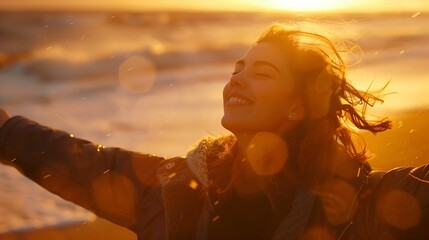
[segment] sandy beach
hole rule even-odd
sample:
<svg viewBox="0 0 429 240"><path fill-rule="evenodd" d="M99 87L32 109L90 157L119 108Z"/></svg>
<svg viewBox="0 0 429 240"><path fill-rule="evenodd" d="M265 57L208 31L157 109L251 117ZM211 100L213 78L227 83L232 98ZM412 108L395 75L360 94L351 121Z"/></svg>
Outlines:
<svg viewBox="0 0 429 240"><path fill-rule="evenodd" d="M76 224L65 226L61 226L38 229L27 231L12 232L3 234L0 234L0 239L3 240L69 240L85 239L98 240L135 240L136 238L135 234L126 229L111 223L103 219L98 218L94 221L88 222L84 222L80 224Z"/></svg>

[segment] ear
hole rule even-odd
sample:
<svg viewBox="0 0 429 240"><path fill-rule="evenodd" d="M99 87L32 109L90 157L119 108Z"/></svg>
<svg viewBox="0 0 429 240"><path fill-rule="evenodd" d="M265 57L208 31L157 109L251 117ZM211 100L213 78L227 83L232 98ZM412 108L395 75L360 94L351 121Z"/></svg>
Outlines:
<svg viewBox="0 0 429 240"><path fill-rule="evenodd" d="M299 121L304 119L305 117L305 111L304 104L302 100L297 98L295 102L291 105L287 112L287 119L291 121Z"/></svg>

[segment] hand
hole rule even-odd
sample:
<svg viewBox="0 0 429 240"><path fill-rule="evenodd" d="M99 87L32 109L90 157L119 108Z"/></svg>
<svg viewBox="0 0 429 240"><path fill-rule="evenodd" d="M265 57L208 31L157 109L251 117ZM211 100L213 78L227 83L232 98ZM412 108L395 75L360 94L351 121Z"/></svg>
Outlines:
<svg viewBox="0 0 429 240"><path fill-rule="evenodd" d="M4 109L0 108L0 129L6 121L10 118L10 116Z"/></svg>

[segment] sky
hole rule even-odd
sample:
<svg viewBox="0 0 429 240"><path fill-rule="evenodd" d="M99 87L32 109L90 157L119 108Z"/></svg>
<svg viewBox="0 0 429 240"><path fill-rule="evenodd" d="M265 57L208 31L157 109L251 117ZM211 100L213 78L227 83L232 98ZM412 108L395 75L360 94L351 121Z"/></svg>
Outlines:
<svg viewBox="0 0 429 240"><path fill-rule="evenodd" d="M429 10L429 0L411 0L403 1L381 0L154 0L124 0L120 1L116 0L23 0L0 0L0 9L15 9L19 10L26 9L53 9L68 10L72 9L125 10L214 10L253 11L257 10L304 11L348 11L371 12L400 11L420 11L424 12Z"/></svg>

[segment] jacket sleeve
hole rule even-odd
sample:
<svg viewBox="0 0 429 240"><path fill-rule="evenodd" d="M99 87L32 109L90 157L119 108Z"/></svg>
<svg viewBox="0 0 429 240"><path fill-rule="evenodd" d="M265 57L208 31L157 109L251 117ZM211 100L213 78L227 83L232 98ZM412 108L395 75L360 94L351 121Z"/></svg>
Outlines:
<svg viewBox="0 0 429 240"><path fill-rule="evenodd" d="M97 214L115 223L134 230L137 223L143 221L139 216L146 214L141 210L148 210L147 206L154 206L159 199L159 184L155 174L162 158L151 155L128 151L118 148L106 148L81 139L76 138L65 132L42 126L34 122L18 116L10 119L0 129L0 159L2 163L14 166L26 176L48 190ZM162 209L155 210L151 209L147 214L146 219L152 219L159 215Z"/></svg>
<svg viewBox="0 0 429 240"><path fill-rule="evenodd" d="M380 182L377 201L377 211L384 224L384 228L389 234L387 235L393 235L393 239L426 239L429 234L429 164L417 168L405 167L394 169L386 173L383 177Z"/></svg>

